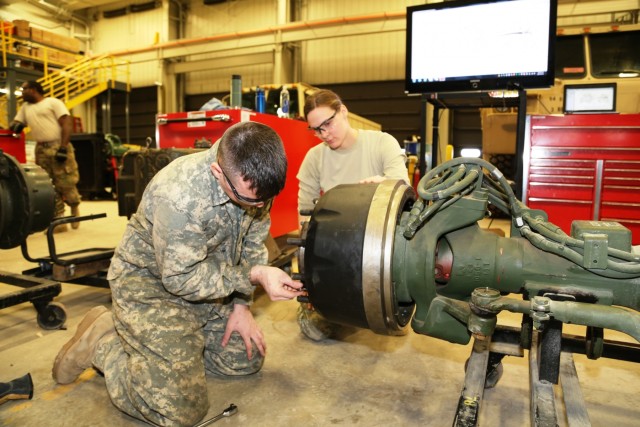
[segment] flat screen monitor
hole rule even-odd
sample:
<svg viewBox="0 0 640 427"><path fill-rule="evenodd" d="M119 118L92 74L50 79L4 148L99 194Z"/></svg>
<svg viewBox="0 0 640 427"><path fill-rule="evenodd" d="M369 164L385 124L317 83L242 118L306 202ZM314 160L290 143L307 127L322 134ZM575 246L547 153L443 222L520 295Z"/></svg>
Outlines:
<svg viewBox="0 0 640 427"><path fill-rule="evenodd" d="M604 84L590 84L564 85L563 111L567 114L582 113L612 113L616 111L616 91L617 87L616 83L608 83Z"/></svg>
<svg viewBox="0 0 640 427"><path fill-rule="evenodd" d="M406 83L405 88L407 93L425 93L504 90L550 87L554 82L554 53L556 30L557 0L456 0L407 7L406 44Z"/></svg>

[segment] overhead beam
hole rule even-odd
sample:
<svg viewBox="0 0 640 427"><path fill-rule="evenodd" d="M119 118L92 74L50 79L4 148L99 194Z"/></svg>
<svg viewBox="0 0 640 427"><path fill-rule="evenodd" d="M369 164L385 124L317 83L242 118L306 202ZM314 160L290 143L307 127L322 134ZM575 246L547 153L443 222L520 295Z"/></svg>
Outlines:
<svg viewBox="0 0 640 427"><path fill-rule="evenodd" d="M347 17L324 20L296 22L249 31L222 34L190 39L181 39L140 48L128 49L110 52L111 56L125 56L135 61L132 57L139 55L147 56L152 52L156 53L158 57L169 59L239 49L269 46L274 46L279 44L340 37L388 32L404 31L406 24L406 11L382 13L352 17Z"/></svg>
<svg viewBox="0 0 640 427"><path fill-rule="evenodd" d="M259 53L253 53L245 55L227 56L223 56L194 61L182 62L175 62L167 65L167 70L169 73L176 74L200 71L246 66L250 65L269 64L273 64L274 60L274 54L272 50L271 51Z"/></svg>

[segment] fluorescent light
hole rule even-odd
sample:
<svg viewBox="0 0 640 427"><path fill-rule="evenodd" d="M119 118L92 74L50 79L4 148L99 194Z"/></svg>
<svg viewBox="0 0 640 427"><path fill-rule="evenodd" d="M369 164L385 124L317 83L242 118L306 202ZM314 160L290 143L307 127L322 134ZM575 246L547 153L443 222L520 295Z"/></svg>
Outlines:
<svg viewBox="0 0 640 427"><path fill-rule="evenodd" d="M470 157L479 158L481 155L481 150L477 148L465 148L461 149L461 157Z"/></svg>
<svg viewBox="0 0 640 427"><path fill-rule="evenodd" d="M489 90L488 95L493 98L516 98L519 96L519 92L515 90L499 90L497 91L490 91Z"/></svg>

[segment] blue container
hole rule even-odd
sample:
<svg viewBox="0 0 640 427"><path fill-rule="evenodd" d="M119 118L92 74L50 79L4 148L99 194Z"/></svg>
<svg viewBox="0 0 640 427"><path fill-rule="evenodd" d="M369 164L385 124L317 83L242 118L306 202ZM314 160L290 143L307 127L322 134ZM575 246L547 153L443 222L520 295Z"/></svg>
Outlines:
<svg viewBox="0 0 640 427"><path fill-rule="evenodd" d="M265 95L264 90L258 87L256 88L255 103L255 111L261 113L265 113L266 107Z"/></svg>
<svg viewBox="0 0 640 427"><path fill-rule="evenodd" d="M290 104L290 95L288 91L286 86L283 86L281 91L280 94L280 112L279 116L281 117L288 118L290 115L290 110L289 112Z"/></svg>
<svg viewBox="0 0 640 427"><path fill-rule="evenodd" d="M416 141L404 141L404 145L406 154L409 155L417 155L418 149L418 142Z"/></svg>

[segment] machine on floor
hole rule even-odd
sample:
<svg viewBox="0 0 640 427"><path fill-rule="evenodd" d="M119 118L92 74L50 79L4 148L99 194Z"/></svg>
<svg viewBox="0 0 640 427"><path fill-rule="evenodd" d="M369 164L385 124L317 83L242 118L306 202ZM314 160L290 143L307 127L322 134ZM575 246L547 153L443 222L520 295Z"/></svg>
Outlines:
<svg viewBox="0 0 640 427"><path fill-rule="evenodd" d="M299 245L299 276L308 291L308 301L329 321L369 329L385 335L403 335L411 328L414 332L465 345L474 337L472 354L467 363L465 381L454 419L454 426L476 426L484 389L495 385L501 376L502 360L506 355L523 357L528 350L531 385L531 426L557 426L553 384L561 383L570 425L589 425L571 353L584 353L591 359L603 357L639 362L640 345L604 340L604 329L618 330L640 342L640 257L633 249L630 229L611 221L574 221L570 236L548 221L545 212L528 208L514 196L511 186L499 170L485 160L459 157L436 167L422 178L416 192L402 181L388 181L378 184L341 185L328 191L319 200L295 243ZM479 228L478 221L486 217L490 204L512 218L510 238ZM504 311L523 315L520 328L500 326L497 317ZM563 334L563 324L584 325L583 337Z"/></svg>
<svg viewBox="0 0 640 427"><path fill-rule="evenodd" d="M53 232L57 225L106 217L106 213L85 216L55 218L54 190L51 180L45 170L34 164L21 164L13 157L0 150L0 249L10 249L20 246L25 259L38 265L33 268L18 274L0 271L0 283L16 286L24 289L0 296L0 309L26 302L32 302L37 311L38 325L44 329L57 329L63 327L66 317L66 312L63 305L52 300L62 291L60 281L101 286L109 286L103 276L113 254L113 248L87 248L64 253L57 253ZM42 257L33 257L28 253L27 238L31 233L47 231L49 255Z"/></svg>

